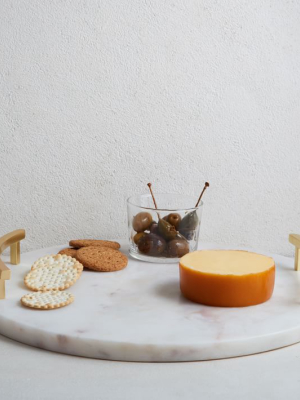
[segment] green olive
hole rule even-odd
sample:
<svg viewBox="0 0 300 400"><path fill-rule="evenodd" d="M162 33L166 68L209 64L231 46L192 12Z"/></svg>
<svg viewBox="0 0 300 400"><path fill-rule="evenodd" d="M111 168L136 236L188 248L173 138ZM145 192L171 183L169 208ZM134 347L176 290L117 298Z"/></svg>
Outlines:
<svg viewBox="0 0 300 400"><path fill-rule="evenodd" d="M185 237L188 241L195 240L196 235L196 231L194 230L181 230L181 235Z"/></svg>
<svg viewBox="0 0 300 400"><path fill-rule="evenodd" d="M169 214L163 218L165 220L175 227L177 230L181 221L181 217L180 214L176 213L171 213Z"/></svg>
<svg viewBox="0 0 300 400"><path fill-rule="evenodd" d="M199 223L199 219L196 211L192 211L185 215L185 216L181 221L179 225L179 232L190 241L193 237L195 232L195 230Z"/></svg>
<svg viewBox="0 0 300 400"><path fill-rule="evenodd" d="M136 232L142 232L148 229L150 226L152 222L152 217L150 213L145 212L141 212L134 216L132 224L133 228Z"/></svg>
<svg viewBox="0 0 300 400"><path fill-rule="evenodd" d="M158 231L161 236L168 241L171 240L175 238L177 234L176 228L164 219L160 219L158 223Z"/></svg>

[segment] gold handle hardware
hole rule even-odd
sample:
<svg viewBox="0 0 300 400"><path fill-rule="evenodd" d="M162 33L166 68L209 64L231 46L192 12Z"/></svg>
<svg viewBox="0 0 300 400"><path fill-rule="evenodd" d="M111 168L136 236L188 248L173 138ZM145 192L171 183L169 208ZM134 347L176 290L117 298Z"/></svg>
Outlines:
<svg viewBox="0 0 300 400"><path fill-rule="evenodd" d="M25 230L21 229L9 233L5 235L0 238L0 256L6 248L10 246L10 263L16 265L20 263L20 241L25 238ZM9 280L11 276L11 272L9 268L5 264L0 258L0 299L5 299L5 280Z"/></svg>
<svg viewBox="0 0 300 400"><path fill-rule="evenodd" d="M295 261L294 268L296 271L300 271L300 235L296 234L290 234L289 237L289 242L293 244L295 247Z"/></svg>

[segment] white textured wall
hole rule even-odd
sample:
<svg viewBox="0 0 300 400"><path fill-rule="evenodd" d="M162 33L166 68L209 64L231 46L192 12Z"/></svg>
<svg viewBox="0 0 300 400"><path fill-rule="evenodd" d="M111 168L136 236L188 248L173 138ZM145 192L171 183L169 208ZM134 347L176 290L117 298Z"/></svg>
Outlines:
<svg viewBox="0 0 300 400"><path fill-rule="evenodd" d="M209 180L212 188L206 193L201 236L201 240L263 248L270 251L292 255L293 249L287 240L288 233L300 231L300 2L276 0L215 1L209 0L178 1L112 0L106 1L0 0L0 119L1 137L0 160L0 235L19 227L27 228L27 238L22 247L28 249L67 242L71 238L83 237L120 238L127 235L125 198L134 193L145 192L147 182L152 180L155 192L168 191L191 193L197 198L205 180Z"/></svg>

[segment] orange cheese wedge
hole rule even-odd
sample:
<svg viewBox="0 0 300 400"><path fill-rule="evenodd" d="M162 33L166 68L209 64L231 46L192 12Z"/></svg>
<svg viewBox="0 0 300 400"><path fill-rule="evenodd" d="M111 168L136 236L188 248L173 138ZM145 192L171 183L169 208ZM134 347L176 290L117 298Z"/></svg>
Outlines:
<svg viewBox="0 0 300 400"><path fill-rule="evenodd" d="M180 288L183 295L191 301L211 306L226 307L239 307L255 305L267 301L272 295L274 287L275 277L275 265L274 260L270 257L246 251L224 250L203 250L186 254L180 260L179 268L180 270Z"/></svg>

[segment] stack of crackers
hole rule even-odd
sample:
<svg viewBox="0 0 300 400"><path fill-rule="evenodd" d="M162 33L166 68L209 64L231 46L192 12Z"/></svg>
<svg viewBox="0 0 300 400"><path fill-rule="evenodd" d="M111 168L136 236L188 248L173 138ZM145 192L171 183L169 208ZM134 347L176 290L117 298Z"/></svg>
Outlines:
<svg viewBox="0 0 300 400"><path fill-rule="evenodd" d="M32 265L31 270L25 277L24 281L26 286L34 292L27 294L21 298L21 302L24 306L37 309L53 309L62 307L72 303L75 297L70 293L63 291L75 283L80 277L84 267L88 269L96 271L109 272L122 270L127 266L128 258L124 254L119 251L120 247L119 243L111 241L82 239L84 240L72 240L69 242L70 248L63 249L56 255L48 255L40 258Z"/></svg>
<svg viewBox="0 0 300 400"><path fill-rule="evenodd" d="M50 309L59 308L68 305L74 301L74 296L70 293L62 291L73 285L79 278L83 270L83 266L76 259L66 255L56 254L58 255L50 255L42 257L33 264L30 271L25 277L24 282L27 287L36 293L29 293L21 298L21 303L27 307L41 309Z"/></svg>
<svg viewBox="0 0 300 400"><path fill-rule="evenodd" d="M126 268L129 259L124 254L119 251L120 247L119 243L112 241L83 239L81 240L71 240L68 244L72 247L61 250L59 254L71 256L79 261L85 268L96 271L107 272L117 271Z"/></svg>

